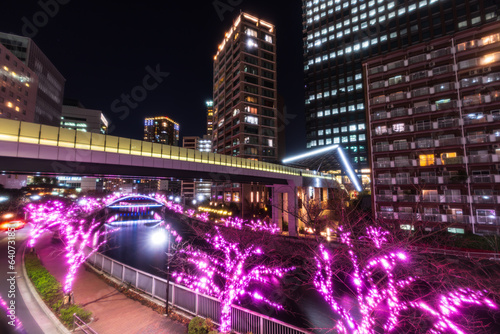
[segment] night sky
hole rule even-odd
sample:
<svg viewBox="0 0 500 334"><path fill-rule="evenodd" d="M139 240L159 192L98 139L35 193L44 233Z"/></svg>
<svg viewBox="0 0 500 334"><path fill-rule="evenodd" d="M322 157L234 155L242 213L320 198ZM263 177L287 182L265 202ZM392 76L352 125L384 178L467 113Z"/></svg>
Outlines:
<svg viewBox="0 0 500 334"><path fill-rule="evenodd" d="M225 32L229 29L240 10L247 12L276 25L277 33L278 93L284 97L289 119L286 131L287 141L287 156L305 150L305 119L304 115L301 5L301 1L227 0L215 1L165 1L161 3L150 1L132 1L58 0L58 10L51 13L45 23L40 12L44 10L37 1L3 0L0 15L0 31L21 35L34 34L33 38L36 43L66 78L65 97L79 99L87 108L102 110L112 123L112 135L141 139L143 134L143 117L166 115L181 124L181 136L202 136L206 130L205 101L212 98L213 58ZM148 92L147 98L127 115L123 112L112 112L112 104L124 94L129 94L136 85L141 86L148 66L154 69L159 66L161 72L170 73L156 89ZM234 8L232 12L214 9L215 2ZM27 29L27 22L34 23L34 16L38 21L37 32ZM55 0L41 0L40 2L56 3Z"/></svg>

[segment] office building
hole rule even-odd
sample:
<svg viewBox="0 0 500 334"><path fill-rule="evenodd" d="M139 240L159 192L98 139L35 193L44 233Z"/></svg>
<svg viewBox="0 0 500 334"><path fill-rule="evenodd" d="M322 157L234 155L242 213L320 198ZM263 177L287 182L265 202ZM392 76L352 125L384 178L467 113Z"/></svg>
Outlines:
<svg viewBox="0 0 500 334"><path fill-rule="evenodd" d="M208 101L206 102L207 110L207 136L212 137L213 127L213 120L214 112L213 105L213 101Z"/></svg>
<svg viewBox="0 0 500 334"><path fill-rule="evenodd" d="M79 131L96 133L107 134L108 128L108 121L101 110L94 110L85 108L80 102L71 100L65 100L62 108L61 127Z"/></svg>
<svg viewBox="0 0 500 334"><path fill-rule="evenodd" d="M214 152L222 154L263 161L276 162L278 157L278 111L276 85L276 34L275 27L271 24L245 13L241 13L225 36L214 59L213 102L214 111L213 132L212 136Z"/></svg>
<svg viewBox="0 0 500 334"><path fill-rule="evenodd" d="M0 44L2 44L10 51L26 66L36 74L38 79L37 92L34 122L54 126L59 126L61 117L65 83L65 79L53 64L31 39L26 37L10 34L0 33Z"/></svg>
<svg viewBox="0 0 500 334"><path fill-rule="evenodd" d="M434 226L446 227L451 232L500 233L500 31L500 21L453 34L369 60L364 64L367 87L370 147L374 180L372 184L373 206L377 218L396 220L405 228L411 228L409 222L423 222L426 229L430 229Z"/></svg>
<svg viewBox="0 0 500 334"><path fill-rule="evenodd" d="M168 117L163 116L159 117L151 117L145 119L144 134L144 140L149 142L165 144L175 146L179 146L179 131L180 129L179 124L174 121Z"/></svg>
<svg viewBox="0 0 500 334"><path fill-rule="evenodd" d="M34 122L35 116L36 103L38 84L38 76L31 70L4 46L0 44L0 111L0 118L5 118L29 122Z"/></svg>
<svg viewBox="0 0 500 334"><path fill-rule="evenodd" d="M476 27L497 19L499 8L496 0L348 0L303 0L303 21L306 125L307 133L307 148L314 149L333 144L338 144L345 148L358 172L369 168L367 140L365 88L362 70L362 63L374 57L424 42L433 40L472 27Z"/></svg>
<svg viewBox="0 0 500 334"><path fill-rule="evenodd" d="M186 181L182 181L182 194L184 198L186 203L190 203L190 201L195 200L199 202L210 199L212 183L213 182L201 180ZM212 152L212 142L209 136L205 135L203 138L194 136L190 137L183 137L183 148L195 150L202 152Z"/></svg>

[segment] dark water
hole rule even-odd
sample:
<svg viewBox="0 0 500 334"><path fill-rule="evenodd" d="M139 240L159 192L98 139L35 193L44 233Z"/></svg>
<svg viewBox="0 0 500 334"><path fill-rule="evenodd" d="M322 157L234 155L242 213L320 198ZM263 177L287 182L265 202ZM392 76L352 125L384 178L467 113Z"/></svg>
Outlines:
<svg viewBox="0 0 500 334"><path fill-rule="evenodd" d="M284 277L284 282L293 292L289 294L293 298L288 298L279 292L281 285L277 280L273 281L266 285L259 284L258 289L266 298L283 305L287 311L276 311L269 306L256 304L249 297L241 300L241 306L287 323L319 333L336 332L331 330L335 323L333 313L328 305L311 285L298 284L294 286L294 279ZM165 229L157 224L142 224L138 225L122 226L118 232L114 233L112 238L108 243L109 249L104 253L120 262L138 269L165 278L167 243L159 244L153 242L155 234ZM182 236L184 240L192 238L192 233L182 222L171 218L166 218L167 222ZM354 303L349 297L342 298L341 303L347 308ZM152 218L155 212L162 213L158 210L140 214L141 219L147 219L149 214ZM500 327L491 329L490 333L500 333ZM130 220L130 216L123 216L123 219ZM254 287L250 287L247 291L253 291Z"/></svg>

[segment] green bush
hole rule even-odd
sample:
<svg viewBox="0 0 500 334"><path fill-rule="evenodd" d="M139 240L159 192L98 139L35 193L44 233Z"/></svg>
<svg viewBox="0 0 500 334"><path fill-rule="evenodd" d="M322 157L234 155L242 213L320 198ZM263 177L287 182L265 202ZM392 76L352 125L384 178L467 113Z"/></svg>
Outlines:
<svg viewBox="0 0 500 334"><path fill-rule="evenodd" d="M69 327L73 324L73 314L75 314L82 320L87 323L89 322L91 317L92 313L88 311L86 311L77 305L70 305L70 306L61 310L60 315L61 320L65 325Z"/></svg>
<svg viewBox="0 0 500 334"><path fill-rule="evenodd" d="M188 328L188 334L206 334L219 333L216 331L214 331L214 326L211 320L209 319L204 319L200 317L194 317L190 322Z"/></svg>
<svg viewBox="0 0 500 334"><path fill-rule="evenodd" d="M62 286L41 263L37 256L31 253L25 255L25 265L28 276L46 304L50 306L54 312L58 315L62 323L68 327L72 326L73 320L73 314L76 314L81 319L86 322L90 320L92 313L85 310L77 305L64 305L64 295L62 290Z"/></svg>

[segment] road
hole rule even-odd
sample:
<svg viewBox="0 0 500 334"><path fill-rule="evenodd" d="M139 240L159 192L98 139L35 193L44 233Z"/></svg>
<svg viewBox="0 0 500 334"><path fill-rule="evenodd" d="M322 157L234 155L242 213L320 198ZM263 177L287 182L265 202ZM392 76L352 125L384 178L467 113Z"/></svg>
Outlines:
<svg viewBox="0 0 500 334"><path fill-rule="evenodd" d="M20 264L21 258L21 252L23 249L24 243L29 234L29 230L26 228L15 232L15 239L10 239L15 241L16 257L16 267L17 275L8 274L13 271L10 269L8 254L9 249L8 244L9 238L6 232L1 232L0 237L0 275L1 279L0 288L0 296L5 303L10 304L13 300L15 303L15 313L22 326L15 329L7 322L11 320L6 317L6 310L2 307L0 310L0 333L15 333L40 334L44 333L28 309L25 301L21 295L20 289L29 293L24 282L25 278L22 273ZM7 279L14 277L16 277L15 289L12 289ZM16 291L13 293L9 293L9 290ZM32 305L34 301L27 301Z"/></svg>

